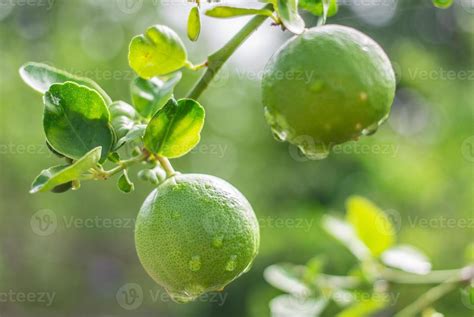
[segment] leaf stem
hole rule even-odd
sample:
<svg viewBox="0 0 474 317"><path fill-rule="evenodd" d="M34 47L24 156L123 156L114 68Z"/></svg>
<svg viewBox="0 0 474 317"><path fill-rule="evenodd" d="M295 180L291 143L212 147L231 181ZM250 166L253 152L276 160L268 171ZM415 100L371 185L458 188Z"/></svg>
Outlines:
<svg viewBox="0 0 474 317"><path fill-rule="evenodd" d="M435 302L458 287L458 284L468 282L474 278L474 266L469 266L471 267L466 267L460 270L454 270L454 274L449 278L442 283L430 289L416 300L416 301L406 307L396 314L394 317L411 317L415 316L419 313L424 309L428 307Z"/></svg>
<svg viewBox="0 0 474 317"><path fill-rule="evenodd" d="M448 279L459 274L464 269L442 270L432 271L428 274L422 275L398 271L386 268L381 274L382 278L390 282L401 284L436 284L445 282Z"/></svg>
<svg viewBox="0 0 474 317"><path fill-rule="evenodd" d="M256 15L226 44L221 49L209 56L207 64L208 67L206 71L188 95L187 98L193 99L197 100L207 88L213 79L225 63L242 44L258 27L262 25L265 20L269 18L267 15ZM261 10L269 10L273 11L273 4L268 4Z"/></svg>
<svg viewBox="0 0 474 317"><path fill-rule="evenodd" d="M147 159L149 155L150 154L146 152L139 155L128 160L121 161L117 163L118 165L114 168L110 170L101 172L99 174L100 178L107 179L119 173L124 170L133 165L141 162Z"/></svg>

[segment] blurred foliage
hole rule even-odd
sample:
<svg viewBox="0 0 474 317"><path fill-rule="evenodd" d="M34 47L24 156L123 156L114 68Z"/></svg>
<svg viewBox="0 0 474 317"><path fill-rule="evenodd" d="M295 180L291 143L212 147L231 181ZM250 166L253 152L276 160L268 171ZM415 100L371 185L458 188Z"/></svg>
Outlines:
<svg viewBox="0 0 474 317"><path fill-rule="evenodd" d="M114 190L115 182L88 183L79 193L28 195L32 177L57 159L45 147L41 121L43 110L40 98L22 83L17 69L27 61L47 62L74 74L94 79L117 100L130 101L129 88L133 75L127 64L127 44L132 37L155 23L169 24L185 39L187 14L191 5L138 1L139 6L127 6L125 0L103 1L54 1L36 0L27 3L13 0L0 3L0 182L1 244L0 270L1 316L124 316L128 315L205 316L269 316L268 302L279 293L263 280L263 268L278 262L305 263L317 255L324 255L331 274L342 274L351 269L353 262L350 252L339 246L320 226L322 216L331 211L343 211L346 197L355 194L367 197L383 209L395 225L400 243L411 243L431 257L435 269L460 267L464 262L465 246L473 241L474 153L473 109L474 105L473 50L474 10L467 1L460 1L448 10L436 10L429 0L388 1L387 5L351 6L341 5L337 15L327 22L352 26L368 34L383 46L392 60L399 79L398 93L389 121L372 137L338 147L328 159L319 162L307 161L292 147L274 141L263 117L258 77L268 56L290 36L266 23L227 65L200 101L207 111L207 119L200 145L189 155L174 162L175 168L183 172L208 173L228 180L245 194L254 207L261 224L261 250L252 270L227 288L220 296L204 298L190 305L175 305L143 270L135 253L133 238L133 222L140 205L153 186L141 183L133 194L126 195ZM215 21L203 17L201 37L198 43L185 42L192 61L199 62L237 31L242 20ZM470 316L473 308L459 290L436 304L435 309L449 316ZM120 289L128 283L137 283L142 291L142 303L132 311L117 298ZM50 307L39 300L2 300L9 292L16 295L48 292L56 296ZM404 307L427 287L400 287L396 308ZM177 97L183 97L198 76L187 71L177 89ZM316 25L317 18L303 15L308 25Z"/></svg>

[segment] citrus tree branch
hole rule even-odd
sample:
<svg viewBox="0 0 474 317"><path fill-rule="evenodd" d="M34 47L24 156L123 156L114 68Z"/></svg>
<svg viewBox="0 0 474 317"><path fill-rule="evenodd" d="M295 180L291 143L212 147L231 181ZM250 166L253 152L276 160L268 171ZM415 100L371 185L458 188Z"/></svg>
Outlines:
<svg viewBox="0 0 474 317"><path fill-rule="evenodd" d="M455 270L455 274L453 275L442 283L430 289L416 300L416 301L406 307L395 315L394 317L414 317L426 308L447 294L451 292L457 288L460 284L468 282L474 279L474 266L469 266L471 267L466 267L460 270Z"/></svg>
<svg viewBox="0 0 474 317"><path fill-rule="evenodd" d="M226 44L219 50L208 57L207 66L207 70L199 80L187 97L193 99L198 99L208 86L209 84L220 70L225 63L242 44L258 27L262 25L265 20L269 18L267 15L256 15ZM269 10L273 11L273 4L269 4L262 8L264 10Z"/></svg>

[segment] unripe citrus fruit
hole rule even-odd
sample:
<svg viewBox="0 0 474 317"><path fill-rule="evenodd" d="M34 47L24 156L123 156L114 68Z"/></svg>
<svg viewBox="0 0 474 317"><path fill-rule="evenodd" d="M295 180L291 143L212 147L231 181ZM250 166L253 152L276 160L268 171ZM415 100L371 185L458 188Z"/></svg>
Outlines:
<svg viewBox="0 0 474 317"><path fill-rule="evenodd" d="M251 206L244 196L230 184L213 176L194 174L178 174L168 179L150 194L142 206L137 218L135 233L135 242L138 255L143 266L150 276L159 284L163 286L176 302L185 302L193 300L205 292L221 290L229 283L247 271L258 251L259 243L259 226Z"/></svg>
<svg viewBox="0 0 474 317"><path fill-rule="evenodd" d="M262 83L263 97L267 120L277 138L288 141L297 146L310 158L319 159L326 157L332 146L357 138L362 135L369 135L375 132L379 126L388 116L394 96L396 81L390 61L380 46L369 37L358 31L348 27L333 25L327 25L311 29L291 39L276 52L266 66Z"/></svg>

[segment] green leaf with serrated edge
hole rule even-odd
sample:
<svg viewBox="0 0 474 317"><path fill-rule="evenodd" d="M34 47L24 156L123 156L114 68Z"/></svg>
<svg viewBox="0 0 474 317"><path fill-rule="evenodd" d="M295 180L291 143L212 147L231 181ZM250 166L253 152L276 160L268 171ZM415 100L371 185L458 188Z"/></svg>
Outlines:
<svg viewBox="0 0 474 317"><path fill-rule="evenodd" d="M324 12L323 0L299 0L299 6L300 8L309 12L317 16L323 16ZM327 15L327 17L330 17L336 15L338 11L338 5L337 0L330 0Z"/></svg>
<svg viewBox="0 0 474 317"><path fill-rule="evenodd" d="M53 167L42 171L38 177L34 181L31 188L30 193L45 192L52 190L61 185L69 183L73 181L81 179L83 176L87 175L90 169L95 167L99 162L102 150L101 147L97 147L86 154L81 158L71 165L62 165Z"/></svg>
<svg viewBox="0 0 474 317"><path fill-rule="evenodd" d="M199 37L201 30L201 23L200 12L198 7L193 7L190 11L188 19L187 30L188 38L192 41L197 41Z"/></svg>
<svg viewBox="0 0 474 317"><path fill-rule="evenodd" d="M147 119L152 117L157 111L165 105L168 100L172 97L175 86L178 84L182 77L182 72L177 72L167 76L157 77L147 80L140 78L134 79L131 84L131 96L133 105L140 115Z"/></svg>
<svg viewBox="0 0 474 317"><path fill-rule="evenodd" d="M306 296L311 293L310 289L307 287L303 281L304 274L306 269L304 266L297 266L292 264L286 263L272 265L266 268L264 272L264 277L267 282L274 287L287 293L292 294L296 296Z"/></svg>
<svg viewBox="0 0 474 317"><path fill-rule="evenodd" d="M113 133L109 122L110 118L110 113L103 99L96 91L84 86L71 82L67 82L63 84L53 84L47 92L44 97L45 108L44 112L43 125L47 140L54 150L67 157L77 160L96 147L101 146L102 150L101 162L105 160L113 144Z"/></svg>
<svg viewBox="0 0 474 317"><path fill-rule="evenodd" d="M122 138L136 125L139 118L138 114L135 109L130 105L122 101L117 101L112 103L109 107L111 118L111 124L113 128L118 139Z"/></svg>
<svg viewBox="0 0 474 317"><path fill-rule="evenodd" d="M264 9L260 9L242 8L226 6L218 6L213 8L206 11L205 14L207 16L217 18L231 18L244 16L251 15L259 15L270 16L272 15L272 11Z"/></svg>
<svg viewBox="0 0 474 317"><path fill-rule="evenodd" d="M284 26L291 32L296 34L300 34L304 31L305 27L304 21L299 14L298 9L298 0L274 0L276 10Z"/></svg>
<svg viewBox="0 0 474 317"><path fill-rule="evenodd" d="M121 176L118 180L117 185L120 190L125 193L129 193L133 191L134 191L135 188L133 183L130 180L128 176L128 174L126 170L124 170L122 175Z"/></svg>
<svg viewBox="0 0 474 317"><path fill-rule="evenodd" d="M184 155L193 149L199 143L200 137L200 133L204 125L205 113L204 109L198 102L191 99L182 99L178 101L170 99L166 105L156 113L150 122L145 132L144 141L146 148L151 152L169 158L176 158Z"/></svg>
<svg viewBox="0 0 474 317"><path fill-rule="evenodd" d="M132 69L141 77L145 79L149 79L153 77L164 75L174 72L185 66L187 59L187 52L183 43L177 33L168 27L163 25L156 25L147 29L145 33L137 36L132 39L129 49L129 63Z"/></svg>
<svg viewBox="0 0 474 317"><path fill-rule="evenodd" d="M362 197L354 196L349 198L346 202L347 213L346 218L347 222L352 225L358 237L368 248L373 256L378 257L386 250L394 245L396 238L395 230L389 219L382 210L370 201Z"/></svg>
<svg viewBox="0 0 474 317"><path fill-rule="evenodd" d="M388 303L388 295L380 294L374 294L372 298L362 300L339 313L336 317L364 317L371 316L378 311L384 308ZM367 298L370 294L361 294L354 296L357 298Z"/></svg>
<svg viewBox="0 0 474 317"><path fill-rule="evenodd" d="M51 85L68 82L74 82L80 85L86 86L95 90L102 96L107 104L113 103L111 99L105 91L94 81L88 78L76 76L67 72L42 63L30 62L22 66L19 71L23 81L36 91L40 92L42 94L46 93Z"/></svg>
<svg viewBox="0 0 474 317"><path fill-rule="evenodd" d="M124 145L124 144L129 143L140 140L142 139L145 133L147 126L143 124L138 124L133 127L125 136L118 140L117 145L116 143L115 149L118 149Z"/></svg>

